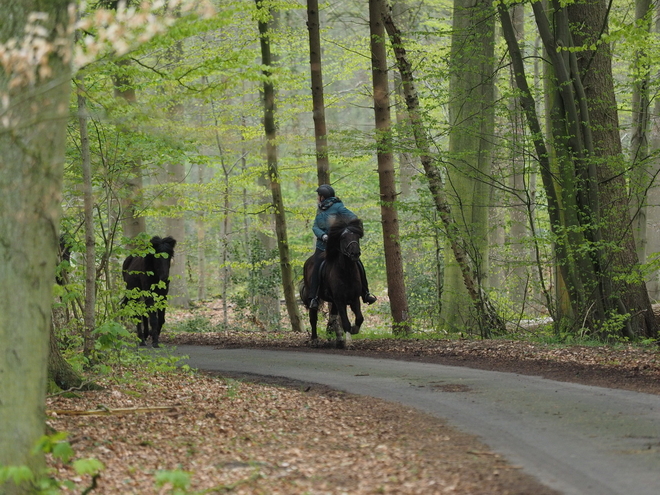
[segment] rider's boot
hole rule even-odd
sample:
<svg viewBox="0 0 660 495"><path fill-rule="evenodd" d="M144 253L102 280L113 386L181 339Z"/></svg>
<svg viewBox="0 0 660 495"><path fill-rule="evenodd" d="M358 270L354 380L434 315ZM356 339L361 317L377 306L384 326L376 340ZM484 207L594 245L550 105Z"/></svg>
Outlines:
<svg viewBox="0 0 660 495"><path fill-rule="evenodd" d="M368 291L367 291L362 297L363 302L369 305L370 305L377 301L377 300L376 296L375 296Z"/></svg>

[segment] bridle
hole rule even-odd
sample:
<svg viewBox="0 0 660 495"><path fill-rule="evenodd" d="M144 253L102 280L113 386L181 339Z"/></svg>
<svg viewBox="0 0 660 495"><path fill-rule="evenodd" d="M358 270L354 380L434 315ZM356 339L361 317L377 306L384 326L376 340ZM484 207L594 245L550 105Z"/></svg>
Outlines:
<svg viewBox="0 0 660 495"><path fill-rule="evenodd" d="M357 261L360 257L359 250L359 240L354 240L349 241L346 245L341 245L341 251L343 255L349 258L353 261ZM358 247L358 255L351 254L349 251L350 246L357 243ZM343 239L346 234L354 234L347 227L339 237Z"/></svg>

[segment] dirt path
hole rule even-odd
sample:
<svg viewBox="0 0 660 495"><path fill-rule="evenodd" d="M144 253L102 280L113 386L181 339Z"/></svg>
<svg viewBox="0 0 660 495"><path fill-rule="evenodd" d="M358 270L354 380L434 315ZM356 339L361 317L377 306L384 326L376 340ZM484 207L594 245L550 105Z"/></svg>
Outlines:
<svg viewBox="0 0 660 495"><path fill-rule="evenodd" d="M105 465L93 494L168 494L178 479L186 489L180 493L294 494L443 494L524 494L547 495L555 493L471 435L460 432L432 415L382 400L342 393L314 383L301 388L300 383L277 378L269 384L185 373L165 374L140 368L124 370L103 380L105 391L83 393L69 399L58 395L49 399L48 410L83 410L161 406L173 406L172 411L116 415L82 416L50 415L48 423L57 430L67 431L77 457L96 457ZM166 331L162 339L170 345L201 344L223 348L273 348L304 352L379 357L507 371L658 394L660 390L660 362L655 348L560 348L509 341L354 341L353 350L310 349L306 334L255 332L173 334ZM76 475L68 465L49 459L59 479L75 480L76 487L63 492L81 494L90 483L89 476ZM453 394L451 386L444 393Z"/></svg>
<svg viewBox="0 0 660 495"><path fill-rule="evenodd" d="M367 358L351 355L334 355L246 349L215 349L208 346L180 346L176 352L189 356L188 363L199 368L238 376L245 373L274 377L280 376L304 382L320 383L341 390L399 403L448 420L464 432L476 434L490 447L547 485L567 494L588 494L601 495L627 493L655 495L660 484L660 476L656 468L660 461L660 414L660 396L553 381L516 374L477 370L468 368Z"/></svg>

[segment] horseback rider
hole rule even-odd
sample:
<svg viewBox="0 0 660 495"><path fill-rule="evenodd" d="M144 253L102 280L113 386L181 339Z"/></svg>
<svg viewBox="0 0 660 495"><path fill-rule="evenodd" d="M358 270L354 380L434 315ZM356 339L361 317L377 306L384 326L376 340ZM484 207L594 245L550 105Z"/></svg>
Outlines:
<svg viewBox="0 0 660 495"><path fill-rule="evenodd" d="M319 304L318 296L319 286L320 268L323 260L322 255L325 251L328 238L328 232L333 221L337 217L341 217L347 220L358 218L354 213L344 206L343 202L339 198L335 196L335 190L329 185L325 184L318 187L316 191L318 196L317 199L318 205L317 212L312 229L317 240L314 256L314 263L309 293L311 297L309 308L314 309L318 308ZM362 282L363 293L362 294L362 300L367 304L372 304L378 299L369 292L367 279L365 270L362 262L358 260Z"/></svg>

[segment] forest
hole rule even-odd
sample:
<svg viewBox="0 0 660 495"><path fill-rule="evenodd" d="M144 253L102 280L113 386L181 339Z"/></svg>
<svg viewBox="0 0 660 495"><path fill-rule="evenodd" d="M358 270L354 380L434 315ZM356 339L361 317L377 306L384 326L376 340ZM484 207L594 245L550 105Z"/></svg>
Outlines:
<svg viewBox="0 0 660 495"><path fill-rule="evenodd" d="M209 300L221 300L225 317L218 331L230 331L229 308L268 331L305 332L306 318L297 293L304 261L313 253L317 186L328 183L363 223L362 255L383 333L401 336L489 338L523 334L531 322L558 341L653 342L659 333L652 306L660 296L660 207L656 177L660 168L658 49L659 12L649 0L538 2L442 0L300 2L295 0L115 1L39 3L2 0L7 22L0 23L0 190L2 301L1 330L8 349L34 349L34 363L47 354L61 355L87 366L100 342L124 334L145 308L120 304L126 292L121 271L126 256L146 254L151 236L172 236L177 242L170 275L169 298L156 304L184 309Z"/></svg>
<svg viewBox="0 0 660 495"><path fill-rule="evenodd" d="M655 338L658 330L650 307L658 295L656 218L654 97L655 13L651 4L587 2L545 9L539 3L455 5L444 2L355 3L218 2L210 18L180 17L160 35L140 44L141 32L115 43L108 33L83 32L80 42L92 48L101 39L114 44L80 67L73 79L68 122L61 236L71 256L61 301L81 312L92 311L89 283L95 294L94 312L75 333L84 334L116 318L123 283L119 273L122 258L140 246L135 239L171 235L178 240L168 304L181 306L215 297L244 310L270 329L302 330L295 294L303 262L315 247L311 229L316 207L316 185L330 183L344 203L364 220L363 260L375 291L389 307L392 332L460 333L484 337L502 334L530 319L547 318L555 335L588 335L605 340ZM128 10L103 10L122 32L132 30Z"/></svg>

